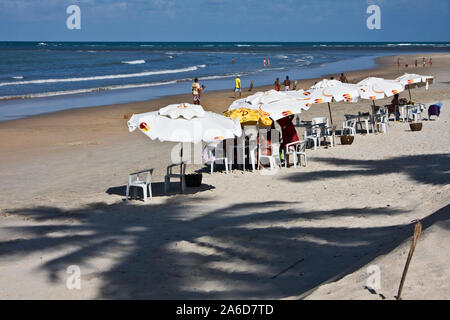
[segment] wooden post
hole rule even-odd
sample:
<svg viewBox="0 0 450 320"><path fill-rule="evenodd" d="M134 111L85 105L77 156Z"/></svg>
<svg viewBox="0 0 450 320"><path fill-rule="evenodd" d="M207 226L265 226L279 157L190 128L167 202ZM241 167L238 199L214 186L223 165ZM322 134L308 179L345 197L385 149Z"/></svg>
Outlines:
<svg viewBox="0 0 450 320"><path fill-rule="evenodd" d="M419 219L415 225L414 232L413 241L411 245L407 260L405 265L400 284L396 300L401 300L401 295L403 287L406 277L409 266L416 246L422 231L422 225Z"/></svg>
<svg viewBox="0 0 450 320"><path fill-rule="evenodd" d="M252 79L249 90L247 91L251 92L253 88L254 84L254 82Z"/></svg>
<svg viewBox="0 0 450 320"><path fill-rule="evenodd" d="M183 173L183 142L181 142L181 148L180 155L181 159L179 160L181 160L180 167L180 192L182 195L183 191L183 183L182 185L183 179L182 175Z"/></svg>

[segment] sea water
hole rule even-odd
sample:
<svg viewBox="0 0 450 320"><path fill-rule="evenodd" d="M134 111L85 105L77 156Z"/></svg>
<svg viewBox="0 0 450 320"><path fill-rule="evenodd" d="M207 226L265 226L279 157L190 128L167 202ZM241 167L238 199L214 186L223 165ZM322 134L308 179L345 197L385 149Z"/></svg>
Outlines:
<svg viewBox="0 0 450 320"><path fill-rule="evenodd" d="M234 89L234 77L239 74L245 88L253 81L255 86L272 84L278 76L282 82L287 75L292 79L308 78L346 71L375 67L373 58L388 55L401 55L413 53L423 53L450 52L450 43L261 43L228 43L209 42L199 43L177 42L116 42L0 42L0 121L15 119L38 114L72 108L95 106L145 100L172 94L189 93L192 80L197 77L207 90ZM270 61L270 65L264 65L263 60Z"/></svg>

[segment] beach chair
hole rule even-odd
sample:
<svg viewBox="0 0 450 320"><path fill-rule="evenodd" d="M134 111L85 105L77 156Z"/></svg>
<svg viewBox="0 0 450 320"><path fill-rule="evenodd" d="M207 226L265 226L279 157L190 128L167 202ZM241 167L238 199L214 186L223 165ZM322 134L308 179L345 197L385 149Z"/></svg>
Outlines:
<svg viewBox="0 0 450 320"><path fill-rule="evenodd" d="M348 136L349 135L355 136L356 134L356 126L357 120L355 119L349 119L351 120L346 120L343 124L342 131L341 135L347 135L346 133L348 132Z"/></svg>
<svg viewBox="0 0 450 320"><path fill-rule="evenodd" d="M278 130L272 130L272 142L267 145L263 145L260 140L258 158L258 167L262 160L264 159L269 161L270 166L270 170L274 170L277 165L281 169L280 150L280 134Z"/></svg>
<svg viewBox="0 0 450 320"><path fill-rule="evenodd" d="M296 168L297 162L297 158L299 161L299 165L302 165L302 156L304 159L304 164L305 168L307 166L306 145L306 140L301 140L303 141L297 141L286 145L286 156L288 155L292 155L294 160L294 168ZM288 164L286 159L285 163L285 167L286 169Z"/></svg>
<svg viewBox="0 0 450 320"><path fill-rule="evenodd" d="M271 154L269 155L263 155L261 151L263 149L260 145L260 151L258 155L258 163L261 163L263 159L267 159L269 162L270 166L270 170L272 170L277 166L281 168L281 164L279 152L280 152L280 144L278 143L273 143L266 146L266 150L271 150Z"/></svg>
<svg viewBox="0 0 450 320"><path fill-rule="evenodd" d="M256 157L258 146L257 141L258 135L258 131L256 127L257 126L244 126L244 133L245 137L248 137L248 145L249 161L251 164L253 173L256 169Z"/></svg>
<svg viewBox="0 0 450 320"><path fill-rule="evenodd" d="M392 105L385 105L384 107L387 111L387 118L388 122L389 122L392 115L394 116L394 121L396 121L397 120L396 109L397 111L396 106Z"/></svg>
<svg viewBox="0 0 450 320"><path fill-rule="evenodd" d="M437 118L437 120L439 120L440 112L442 107L442 103L440 102L429 106L428 113L428 120L432 119L431 118L431 116L436 116Z"/></svg>
<svg viewBox="0 0 450 320"><path fill-rule="evenodd" d="M380 132L385 133L387 132L388 120L389 122L387 114L380 114L375 116L375 125L379 127L377 128L381 128Z"/></svg>
<svg viewBox="0 0 450 320"><path fill-rule="evenodd" d="M186 190L185 172L186 168L187 162L183 161L183 162L177 164L173 164L167 167L167 172L165 177L165 181L164 188L165 193L169 193L168 192L170 188L170 182L171 178L173 178L180 179L181 187L181 191L183 194ZM181 166L179 174L174 174L173 172L173 168Z"/></svg>
<svg viewBox="0 0 450 320"><path fill-rule="evenodd" d="M318 145L320 148L321 129L319 126L315 125L305 131L304 134L304 140L308 141L312 141L314 146L314 150L316 150Z"/></svg>
<svg viewBox="0 0 450 320"><path fill-rule="evenodd" d="M312 123L313 127L315 125L320 126L321 133L320 134L321 137L325 143L326 145L328 137L330 140L330 144L333 148L334 145L333 136L331 128L329 127L329 123L328 118L324 117L318 117L312 119Z"/></svg>
<svg viewBox="0 0 450 320"><path fill-rule="evenodd" d="M129 174L127 187L126 188L126 202L128 202L130 189L134 186L133 194L135 199L137 196L137 190L138 188L142 188L143 192L143 202L147 201L147 190L149 195L150 200L152 199L151 176L152 178L153 169L148 169L150 170L145 170ZM142 180L140 176L146 174L146 176L145 180Z"/></svg>
<svg viewBox="0 0 450 320"><path fill-rule="evenodd" d="M421 121L422 119L422 112L427 109L426 108L424 104L417 104L411 111L412 121L416 122L420 118Z"/></svg>
<svg viewBox="0 0 450 320"><path fill-rule="evenodd" d="M214 164L218 162L222 162L224 164L226 173L227 175L229 171L229 163L223 147L223 143L221 143L217 145L207 145L206 148L207 154L207 158L206 163L210 165L210 173L212 174L214 171Z"/></svg>
<svg viewBox="0 0 450 320"><path fill-rule="evenodd" d="M364 116L363 114L359 113L358 119L357 122L357 128L359 124L360 131L364 131L365 130L367 134L370 134L370 129L371 127L369 123L370 123L370 119L369 118L365 118ZM365 126L365 128L363 128L363 127L363 122ZM364 118L360 118L363 117L364 117Z"/></svg>

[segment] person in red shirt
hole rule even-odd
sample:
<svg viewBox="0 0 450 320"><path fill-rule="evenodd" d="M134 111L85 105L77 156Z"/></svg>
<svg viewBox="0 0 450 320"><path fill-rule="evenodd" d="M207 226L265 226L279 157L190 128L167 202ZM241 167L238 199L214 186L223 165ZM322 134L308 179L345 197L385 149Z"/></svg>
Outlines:
<svg viewBox="0 0 450 320"><path fill-rule="evenodd" d="M294 115L290 115L292 116L285 117L278 120L277 121L281 128L282 134L282 139L281 146L282 150L284 150L286 155L287 148L286 146L291 143L298 142L300 142L296 129L293 123ZM286 160L289 164L289 156L286 156L285 162Z"/></svg>

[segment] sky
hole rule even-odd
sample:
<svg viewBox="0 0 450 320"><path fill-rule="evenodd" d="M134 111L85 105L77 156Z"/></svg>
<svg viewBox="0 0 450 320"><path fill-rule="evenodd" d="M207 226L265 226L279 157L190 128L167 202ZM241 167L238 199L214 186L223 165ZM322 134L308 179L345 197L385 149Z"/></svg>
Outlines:
<svg viewBox="0 0 450 320"><path fill-rule="evenodd" d="M261 41L268 42L353 41L421 42L434 41L450 41L450 0L307 0L171 0L0 0L0 41L185 41L202 42L207 41L232 42ZM66 21L69 16L66 12L67 6L75 4L81 8L81 30L69 30L66 25ZM381 30L369 30L365 24L369 16L366 11L370 5L378 5L381 10Z"/></svg>

